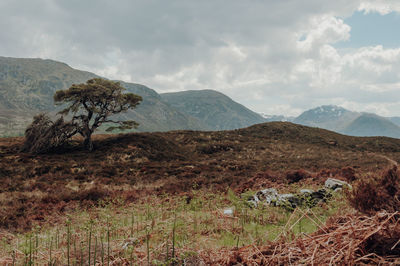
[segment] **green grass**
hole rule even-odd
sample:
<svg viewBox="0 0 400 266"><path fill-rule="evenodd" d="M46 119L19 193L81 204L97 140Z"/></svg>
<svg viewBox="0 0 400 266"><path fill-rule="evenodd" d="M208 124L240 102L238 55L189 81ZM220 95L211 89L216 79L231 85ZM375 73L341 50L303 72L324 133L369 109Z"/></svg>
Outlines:
<svg viewBox="0 0 400 266"><path fill-rule="evenodd" d="M1 240L0 262L11 263L14 259L16 265L53 264L85 265L99 263L124 262L139 265L147 264L168 265L179 261L186 256L191 256L198 250L216 249L224 247L232 248L255 244L262 245L279 237L284 237L289 241L300 235L313 232L332 215L348 208L342 194L336 194L329 203L320 205L310 210L296 209L293 213L281 208L264 206L252 209L240 198L231 192L222 195L199 191L193 191L193 199L187 204L186 197L174 196L148 197L137 203L127 205L119 201L102 202L101 207L93 207L90 211L78 210L68 214L65 224L51 225L36 229L26 234L16 234ZM225 207L232 207L236 210L231 218L222 214ZM308 216L303 214L308 211Z"/></svg>

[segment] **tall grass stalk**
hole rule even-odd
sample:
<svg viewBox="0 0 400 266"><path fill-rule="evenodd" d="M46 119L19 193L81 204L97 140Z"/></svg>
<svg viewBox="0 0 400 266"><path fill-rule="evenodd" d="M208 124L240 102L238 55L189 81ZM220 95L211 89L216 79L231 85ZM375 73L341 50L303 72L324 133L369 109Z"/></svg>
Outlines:
<svg viewBox="0 0 400 266"><path fill-rule="evenodd" d="M107 265L109 266L110 262L110 231L109 218L107 218Z"/></svg>
<svg viewBox="0 0 400 266"><path fill-rule="evenodd" d="M74 261L74 265L78 264L77 263L77 255L76 240L76 234L74 237L74 254L75 258Z"/></svg>
<svg viewBox="0 0 400 266"><path fill-rule="evenodd" d="M89 231L88 246L88 265L92 264L91 263L91 246L92 230L92 224L93 226L92 220L90 220Z"/></svg>
<svg viewBox="0 0 400 266"><path fill-rule="evenodd" d="M69 266L70 264L70 238L71 234L70 229L70 222L68 219L67 224L67 265Z"/></svg>
<svg viewBox="0 0 400 266"><path fill-rule="evenodd" d="M81 241L80 244L80 265L82 266L83 264L83 241Z"/></svg>
<svg viewBox="0 0 400 266"><path fill-rule="evenodd" d="M147 258L147 262L149 266L150 264L150 253L149 238L150 238L149 231L146 225L146 242Z"/></svg>
<svg viewBox="0 0 400 266"><path fill-rule="evenodd" d="M93 265L95 266L96 264L97 250L97 236L95 236L95 241L94 254Z"/></svg>
<svg viewBox="0 0 400 266"><path fill-rule="evenodd" d="M104 265L104 246L103 237L102 234L100 238L101 244L101 265Z"/></svg>
<svg viewBox="0 0 400 266"><path fill-rule="evenodd" d="M52 238L50 235L50 239L49 252L49 265L51 266L52 264Z"/></svg>
<svg viewBox="0 0 400 266"><path fill-rule="evenodd" d="M13 250L12 253L12 266L15 266L16 261L16 257L15 250Z"/></svg>
<svg viewBox="0 0 400 266"><path fill-rule="evenodd" d="M175 238L176 228L176 224L177 216L175 211L174 215L174 219L172 233L172 253L171 258L174 259L175 259Z"/></svg>

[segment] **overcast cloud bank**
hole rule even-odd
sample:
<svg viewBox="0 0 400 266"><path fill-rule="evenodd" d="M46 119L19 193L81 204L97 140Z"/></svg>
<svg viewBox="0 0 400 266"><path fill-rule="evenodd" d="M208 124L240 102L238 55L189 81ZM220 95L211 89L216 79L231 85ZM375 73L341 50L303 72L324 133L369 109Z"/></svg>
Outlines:
<svg viewBox="0 0 400 266"><path fill-rule="evenodd" d="M383 45L345 49L334 48L336 43L351 40L351 26L345 24L345 19L357 11L368 13L377 12L383 16L391 12L400 12L400 2L395 0L382 1L314 0L261 1L217 0L210 1L176 0L107 1L103 0L80 1L76 0L62 1L51 0L21 1L3 0L0 4L0 23L2 30L0 37L0 55L16 57L33 57L48 58L65 62L76 68L90 71L108 78L141 83L153 88L160 93L184 90L211 89L220 91L255 111L273 114L297 115L302 111L321 104L336 104L352 110L374 112L386 116L395 115L400 116L400 48L387 48Z"/></svg>

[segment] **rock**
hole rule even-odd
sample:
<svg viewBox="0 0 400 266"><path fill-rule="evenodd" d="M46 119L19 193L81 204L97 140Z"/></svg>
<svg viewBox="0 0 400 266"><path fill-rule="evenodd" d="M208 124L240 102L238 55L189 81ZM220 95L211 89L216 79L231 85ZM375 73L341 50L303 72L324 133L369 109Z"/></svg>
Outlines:
<svg viewBox="0 0 400 266"><path fill-rule="evenodd" d="M335 190L337 188L343 188L343 186L347 186L351 187L347 182L340 180L332 178L328 178L325 182L325 187L330 189Z"/></svg>
<svg viewBox="0 0 400 266"><path fill-rule="evenodd" d="M224 215L229 216L233 216L234 209L232 208L234 207L230 207L230 208L223 209L225 210L223 211Z"/></svg>
<svg viewBox="0 0 400 266"><path fill-rule="evenodd" d="M302 200L297 196L293 194L279 194L276 202L276 206L280 206L292 208L296 208L295 207L300 205Z"/></svg>
<svg viewBox="0 0 400 266"><path fill-rule="evenodd" d="M262 201L268 204L269 204L272 202L277 200L278 194L277 190L273 188L269 188L257 192L256 195L259 201Z"/></svg>
<svg viewBox="0 0 400 266"><path fill-rule="evenodd" d="M325 202L332 196L330 192L325 189L320 189L317 191L312 193L311 195L311 199L308 204L311 207L313 207L318 204L317 203L322 201Z"/></svg>
<svg viewBox="0 0 400 266"><path fill-rule="evenodd" d="M253 206L253 207L257 207L259 202L259 200L257 196L255 195L252 196L247 199L247 202Z"/></svg>
<svg viewBox="0 0 400 266"><path fill-rule="evenodd" d="M314 191L310 189L301 189L300 192L300 194L312 194Z"/></svg>
<svg viewBox="0 0 400 266"><path fill-rule="evenodd" d="M324 189L319 189L318 191L311 193L311 198L314 199L325 200L328 194L328 192Z"/></svg>

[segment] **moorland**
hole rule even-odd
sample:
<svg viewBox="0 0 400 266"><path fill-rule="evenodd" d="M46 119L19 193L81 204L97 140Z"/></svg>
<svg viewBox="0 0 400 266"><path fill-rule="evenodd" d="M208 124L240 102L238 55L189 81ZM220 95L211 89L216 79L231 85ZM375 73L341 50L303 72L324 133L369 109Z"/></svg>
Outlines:
<svg viewBox="0 0 400 266"><path fill-rule="evenodd" d="M8 265L104 265L141 265L145 264L164 265L180 264L193 265L316 264L330 262L341 263L399 263L398 227L399 215L394 209L379 208L366 210L354 203L371 200L370 205L375 204L369 195L360 195L363 191L360 184L371 184L369 180L386 175L393 183L390 188L377 186L389 182L374 183L378 190L390 189L394 200L399 196L397 163L400 159L400 140L386 137L350 137L322 129L308 127L285 122L271 122L231 131L179 131L106 135L94 135L94 151L85 150L79 138L72 139L67 145L45 154L34 155L20 152L24 137L0 138L0 263ZM336 192L331 199L312 208L301 207L290 210L262 205L256 208L247 204L246 197L263 188L275 188L281 192L293 193L302 188L318 190L329 177L343 180L353 185L353 191ZM234 213L228 215L223 211L230 207Z"/></svg>

